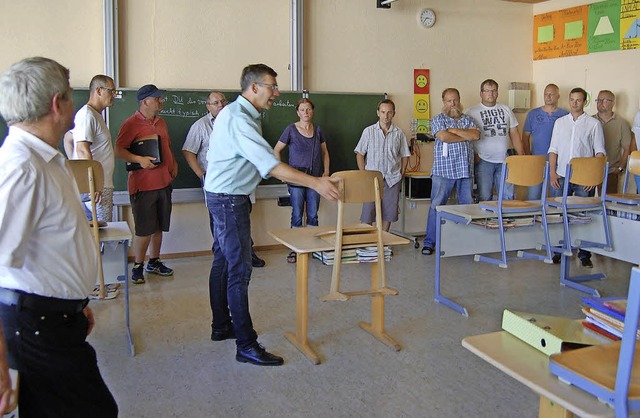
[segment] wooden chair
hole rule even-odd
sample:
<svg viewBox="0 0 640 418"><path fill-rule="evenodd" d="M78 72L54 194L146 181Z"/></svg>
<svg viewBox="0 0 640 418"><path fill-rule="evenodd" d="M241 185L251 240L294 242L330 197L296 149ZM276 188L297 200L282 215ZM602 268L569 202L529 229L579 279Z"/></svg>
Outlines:
<svg viewBox="0 0 640 418"><path fill-rule="evenodd" d="M99 255L98 260L99 284L100 288L99 295L102 300L106 297L106 291L104 281L104 276L102 264L102 258L100 246L99 231L99 223L97 217L95 195L96 191L101 191L104 186L104 175L101 163L93 160L69 160L68 163L74 177L80 193L88 193L90 196L92 219L90 223L92 230L96 247Z"/></svg>
<svg viewBox="0 0 640 418"><path fill-rule="evenodd" d="M379 171L352 170L337 172L331 176L339 179L338 185L343 197L338 201L338 208L336 230L320 233L318 236L334 244L334 260L331 284L329 294L320 299L324 301L331 300L348 300L351 296L380 294L385 295L398 295L398 290L386 288L386 274L384 254L381 207L383 176ZM373 245L377 247L378 263L378 283L374 288L359 291L345 292L340 292L340 280L342 253L344 247L353 248ZM374 201L376 210L376 226L366 226L361 224L344 226L344 203L364 203Z"/></svg>
<svg viewBox="0 0 640 418"><path fill-rule="evenodd" d="M606 200L619 203L636 205L640 204L640 194L634 193L627 193L628 184L630 175L640 175L640 151L634 151L628 156L627 170L626 170L622 193L606 194Z"/></svg>
<svg viewBox="0 0 640 418"><path fill-rule="evenodd" d="M501 244L501 259L480 255L475 255L474 260L497 265L502 268L507 268L507 262L526 258L542 260L551 263L551 254L547 257L532 253L518 251L518 258L507 258L505 236L504 216L515 215L522 213L542 211L542 201L503 200L503 191L507 183L527 187L544 183L548 170L548 164L544 155L519 155L517 156L508 156L502 166L502 170L497 201L488 201L480 202L479 206L498 215L498 222ZM543 199L546 195L546 189L543 193Z"/></svg>

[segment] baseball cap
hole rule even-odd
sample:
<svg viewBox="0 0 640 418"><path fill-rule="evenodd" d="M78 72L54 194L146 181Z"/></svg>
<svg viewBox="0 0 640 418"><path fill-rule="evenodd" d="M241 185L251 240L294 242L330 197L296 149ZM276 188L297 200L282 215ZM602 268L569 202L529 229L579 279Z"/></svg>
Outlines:
<svg viewBox="0 0 640 418"><path fill-rule="evenodd" d="M160 97L167 91L165 90L158 89L155 85L151 84L147 84L138 89L137 94L137 100L140 101L146 98L151 97Z"/></svg>

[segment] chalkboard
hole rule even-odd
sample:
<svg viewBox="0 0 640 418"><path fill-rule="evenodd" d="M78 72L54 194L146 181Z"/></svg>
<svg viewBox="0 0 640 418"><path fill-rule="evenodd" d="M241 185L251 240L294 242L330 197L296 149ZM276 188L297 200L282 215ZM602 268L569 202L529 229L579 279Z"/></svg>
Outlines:
<svg viewBox="0 0 640 418"><path fill-rule="evenodd" d="M372 94L342 93L319 93L311 92L307 95L314 103L315 109L313 122L321 127L327 140L327 145L331 160L331 172L357 168L354 149L364 128L377 121L376 110L377 103L385 97L382 93ZM179 173L173 184L173 188L200 188L200 181L184 160L181 149L190 126L199 118L206 113L205 103L209 90L168 90L164 96L165 100L163 109L160 113L167 123L173 151L178 162ZM275 145L286 126L298 120L295 110L295 105L302 96L302 92L282 92L275 102L272 108L263 115L263 135L271 145ZM114 142L122 123L138 109L135 90L124 89L120 97L117 97L109 111L109 126ZM127 174L123 160L116 159L114 174L115 191L127 191ZM85 104L88 98L88 89L74 89L73 96L76 110ZM229 101L234 101L241 91L222 91ZM2 141L6 135L6 124L0 119L0 137ZM261 184L281 184L278 179L267 179ZM286 148L282 156L285 163L288 157Z"/></svg>

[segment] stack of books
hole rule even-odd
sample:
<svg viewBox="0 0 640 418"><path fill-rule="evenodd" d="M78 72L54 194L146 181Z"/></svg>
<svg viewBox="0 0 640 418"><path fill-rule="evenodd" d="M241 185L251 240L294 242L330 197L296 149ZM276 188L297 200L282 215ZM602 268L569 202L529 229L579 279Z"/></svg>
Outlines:
<svg viewBox="0 0 640 418"><path fill-rule="evenodd" d="M358 262L378 262L378 251L377 247L373 246L368 246L370 247L365 247L357 248L356 251ZM385 246L383 247L384 253L384 257L385 261L390 261L392 252L390 247Z"/></svg>
<svg viewBox="0 0 640 418"><path fill-rule="evenodd" d="M587 305L581 309L586 316L583 322L583 326L605 336L611 340L616 341L621 340L624 328L624 321L627 302L627 298L617 297L608 297L604 298L594 297L583 297L582 300ZM640 338L640 331L637 331L637 338Z"/></svg>
<svg viewBox="0 0 640 418"><path fill-rule="evenodd" d="M342 254L342 264L350 263L373 262L378 262L377 251L377 247L360 247L362 248L348 249L343 249ZM320 260L325 265L333 265L335 261L335 253L332 249L331 251L313 252L312 254L313 258ZM390 247L384 246L385 261L390 261L392 252Z"/></svg>
<svg viewBox="0 0 640 418"><path fill-rule="evenodd" d="M333 265L335 261L335 251L323 251L319 252L317 251L312 254L313 258L320 260L324 265ZM355 249L342 249L342 263L358 263L357 255Z"/></svg>

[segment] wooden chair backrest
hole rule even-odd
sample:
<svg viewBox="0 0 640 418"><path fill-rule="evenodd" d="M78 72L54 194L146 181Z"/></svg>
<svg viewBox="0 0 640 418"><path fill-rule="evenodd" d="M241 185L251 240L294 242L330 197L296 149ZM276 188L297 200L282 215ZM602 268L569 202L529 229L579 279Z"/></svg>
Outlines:
<svg viewBox="0 0 640 418"><path fill-rule="evenodd" d="M596 186L602 183L606 174L604 170L607 162L606 157L582 157L571 159L570 163L571 167L571 177L570 182L581 186Z"/></svg>
<svg viewBox="0 0 640 418"><path fill-rule="evenodd" d="M542 155L514 155L506 158L507 172L506 182L521 186L532 186L540 184L544 181L544 173L546 161L546 156Z"/></svg>
<svg viewBox="0 0 640 418"><path fill-rule="evenodd" d="M630 154L629 158L627 168L630 174L639 175L640 175L640 151L634 151Z"/></svg>
<svg viewBox="0 0 640 418"><path fill-rule="evenodd" d="M94 185L94 191L101 191L104 187L104 175L101 163L95 160L69 160L68 163L74 177L80 193L89 193L90 189L88 172L88 168L92 167L93 171Z"/></svg>
<svg viewBox="0 0 640 418"><path fill-rule="evenodd" d="M332 174L331 178L339 178L343 180L344 189L342 201L345 203L358 203L371 202L375 201L375 186L374 179L377 178L380 191L380 196L382 199L383 189L383 174L377 171L361 170L348 170L337 172Z"/></svg>

